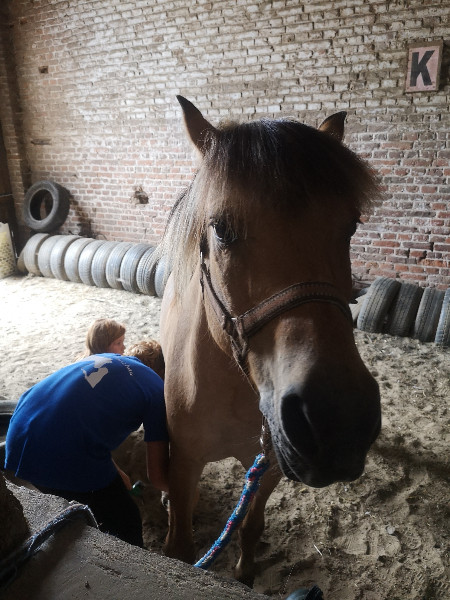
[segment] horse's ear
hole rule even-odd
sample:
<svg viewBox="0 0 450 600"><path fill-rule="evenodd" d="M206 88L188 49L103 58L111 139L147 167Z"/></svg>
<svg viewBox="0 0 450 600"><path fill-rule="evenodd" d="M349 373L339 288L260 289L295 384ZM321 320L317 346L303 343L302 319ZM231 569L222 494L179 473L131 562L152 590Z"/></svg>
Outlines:
<svg viewBox="0 0 450 600"><path fill-rule="evenodd" d="M185 125L188 133L191 140L202 155L206 152L205 141L209 132L216 132L216 129L206 120L198 109L188 100L182 96L176 95L177 99L183 109Z"/></svg>
<svg viewBox="0 0 450 600"><path fill-rule="evenodd" d="M342 141L344 134L344 128L345 120L347 113L343 111L334 114L325 119L319 127L318 129L336 138L340 141Z"/></svg>

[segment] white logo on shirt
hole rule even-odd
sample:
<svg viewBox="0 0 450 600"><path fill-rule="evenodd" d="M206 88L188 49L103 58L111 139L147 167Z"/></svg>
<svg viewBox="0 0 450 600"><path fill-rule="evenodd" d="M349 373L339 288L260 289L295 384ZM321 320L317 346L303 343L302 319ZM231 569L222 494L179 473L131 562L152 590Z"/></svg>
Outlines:
<svg viewBox="0 0 450 600"><path fill-rule="evenodd" d="M94 363L94 368L98 370L92 372L88 374L84 369L82 369L85 378L93 389L102 379L109 372L107 368L102 365L112 363L112 359L106 357L100 356L94 356L90 358Z"/></svg>

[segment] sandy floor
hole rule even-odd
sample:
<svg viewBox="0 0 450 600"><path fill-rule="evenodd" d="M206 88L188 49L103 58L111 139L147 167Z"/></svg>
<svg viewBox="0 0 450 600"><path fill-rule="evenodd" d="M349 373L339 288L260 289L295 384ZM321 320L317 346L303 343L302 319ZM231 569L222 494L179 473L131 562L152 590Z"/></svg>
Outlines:
<svg viewBox="0 0 450 600"><path fill-rule="evenodd" d="M365 474L356 482L315 490L283 479L269 501L265 531L260 545L255 590L281 599L300 586L316 583L322 588L326 600L443 600L450 597L448 553L450 537L449 441L450 351L409 339L355 331L356 339L362 356L380 383L383 406L383 431L370 454ZM150 337L158 337L159 299L114 290L94 288L84 285L28 276L0 279L0 400L15 400L30 386L51 372L73 360L82 351L85 333L90 322L97 317L115 318L127 326L127 344ZM232 458L207 466L201 482L201 495L194 523L200 557L216 538L240 495L244 471ZM144 520L145 539L147 547L159 553L166 530L166 516L156 493L147 488L139 502ZM143 448L138 434L125 443L119 454L122 465L134 480L145 479ZM213 567L217 573L230 577L237 554L236 541L232 541Z"/></svg>

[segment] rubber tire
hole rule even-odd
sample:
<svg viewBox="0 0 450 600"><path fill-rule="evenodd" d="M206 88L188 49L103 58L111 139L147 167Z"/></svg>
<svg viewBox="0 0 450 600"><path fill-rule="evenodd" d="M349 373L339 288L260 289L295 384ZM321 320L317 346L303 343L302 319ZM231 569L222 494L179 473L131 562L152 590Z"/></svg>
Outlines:
<svg viewBox="0 0 450 600"><path fill-rule="evenodd" d="M48 233L39 233L32 236L27 242L23 250L23 254L25 267L28 272L35 275L41 275L39 268L38 263L38 256L39 250L41 246L46 239L50 237Z"/></svg>
<svg viewBox="0 0 450 600"><path fill-rule="evenodd" d="M126 253L121 263L120 270L120 280L124 290L135 293L140 293L139 287L137 286L136 271L140 260L144 254L149 248L149 244L135 244Z"/></svg>
<svg viewBox="0 0 450 600"><path fill-rule="evenodd" d="M54 278L50 265L50 261L51 253L56 244L66 236L58 235L53 235L46 239L40 247L37 258L39 270L41 275L47 278Z"/></svg>
<svg viewBox="0 0 450 600"><path fill-rule="evenodd" d="M95 240L85 247L81 253L79 258L78 265L78 270L80 279L83 284L94 286L94 279L93 281L91 269L93 260L96 253L106 242L105 240Z"/></svg>
<svg viewBox="0 0 450 600"><path fill-rule="evenodd" d="M435 342L438 345L442 347L450 346L450 287L445 292L444 296L439 320L436 331Z"/></svg>
<svg viewBox="0 0 450 600"><path fill-rule="evenodd" d="M356 298L355 302L351 303L349 306L352 317L353 323L356 324L359 315L364 301L364 295L361 295Z"/></svg>
<svg viewBox="0 0 450 600"><path fill-rule="evenodd" d="M6 436L7 431L11 417L17 405L17 401L13 402L9 401L0 401L0 436L2 437ZM4 465L2 464L0 460L0 468Z"/></svg>
<svg viewBox="0 0 450 600"><path fill-rule="evenodd" d="M155 283L155 275L156 265L153 259L154 247L150 247L142 256L138 264L136 271L136 281L138 288L141 293L153 296L156 296Z"/></svg>
<svg viewBox="0 0 450 600"><path fill-rule="evenodd" d="M366 287L358 288L352 288L352 299L356 300L358 298L366 294L370 286L368 285L364 286Z"/></svg>
<svg viewBox="0 0 450 600"><path fill-rule="evenodd" d="M106 264L112 250L117 246L118 242L114 241L106 241L96 252L92 261L91 272L92 280L97 287L108 288L109 286L106 276Z"/></svg>
<svg viewBox="0 0 450 600"><path fill-rule="evenodd" d="M439 320L445 292L434 288L425 288L422 297L417 313L416 319L414 325L412 337L425 343L434 341Z"/></svg>
<svg viewBox="0 0 450 600"><path fill-rule="evenodd" d="M356 294L356 298L357 298L366 294L370 286L366 286L368 287L361 288Z"/></svg>
<svg viewBox="0 0 450 600"><path fill-rule="evenodd" d="M22 249L17 259L17 268L18 272L22 274L26 274L27 273L27 269L25 265L24 258L24 249Z"/></svg>
<svg viewBox="0 0 450 600"><path fill-rule="evenodd" d="M399 290L401 285L399 281L394 279L383 277L377 277L364 296L364 301L357 319L357 327L361 330L373 333L377 333L382 332L386 316Z"/></svg>
<svg viewBox="0 0 450 600"><path fill-rule="evenodd" d="M78 264L81 253L89 244L95 241L93 238L80 238L72 243L66 252L64 259L64 269L68 281L78 283L82 283L79 273Z"/></svg>
<svg viewBox="0 0 450 600"><path fill-rule="evenodd" d="M123 258L128 250L132 247L133 244L129 242L120 242L111 252L106 264L106 268L105 271L108 284L111 288L122 290L123 288L120 278L120 269Z"/></svg>
<svg viewBox="0 0 450 600"><path fill-rule="evenodd" d="M386 332L391 335L403 337L410 335L416 316L417 312L423 293L423 289L417 285L409 283L402 283L399 291L389 312Z"/></svg>
<svg viewBox="0 0 450 600"><path fill-rule="evenodd" d="M80 237L76 235L64 235L61 239L57 241L52 250L50 256L50 268L54 278L67 281L68 279L64 266L65 256L69 247Z"/></svg>
<svg viewBox="0 0 450 600"><path fill-rule="evenodd" d="M156 266L155 275L155 290L157 297L162 298L163 296L166 283L172 269L167 269L167 258L163 255Z"/></svg>
<svg viewBox="0 0 450 600"><path fill-rule="evenodd" d="M29 228L37 232L51 232L57 230L65 221L69 212L71 194L66 188L52 181L43 181L37 182L30 187L25 194L23 206L23 221ZM46 217L40 219L40 209L42 202L49 198L52 201L51 208Z"/></svg>

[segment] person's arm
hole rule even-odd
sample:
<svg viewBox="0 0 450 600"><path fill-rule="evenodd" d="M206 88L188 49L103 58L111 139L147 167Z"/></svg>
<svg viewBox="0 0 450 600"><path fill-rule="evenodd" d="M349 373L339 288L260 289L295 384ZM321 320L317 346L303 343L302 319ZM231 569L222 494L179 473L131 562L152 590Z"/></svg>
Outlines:
<svg viewBox="0 0 450 600"><path fill-rule="evenodd" d="M127 489L131 491L132 487L131 481L128 475L121 469L120 468L114 460L113 459L114 466L115 466L123 481Z"/></svg>
<svg viewBox="0 0 450 600"><path fill-rule="evenodd" d="M147 448L147 475L150 482L155 488L161 491L167 492L169 491L168 478L169 454L169 443L163 441L146 442Z"/></svg>

